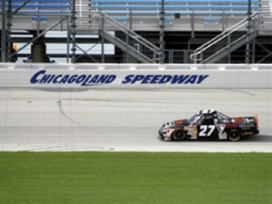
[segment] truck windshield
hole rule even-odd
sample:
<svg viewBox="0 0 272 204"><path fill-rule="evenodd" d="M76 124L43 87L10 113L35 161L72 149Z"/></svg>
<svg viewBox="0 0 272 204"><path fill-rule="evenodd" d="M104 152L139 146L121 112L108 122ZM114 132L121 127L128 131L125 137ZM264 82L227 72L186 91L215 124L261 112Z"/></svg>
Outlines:
<svg viewBox="0 0 272 204"><path fill-rule="evenodd" d="M194 121L195 123L196 117L197 119L197 114L193 115L188 121L191 125Z"/></svg>

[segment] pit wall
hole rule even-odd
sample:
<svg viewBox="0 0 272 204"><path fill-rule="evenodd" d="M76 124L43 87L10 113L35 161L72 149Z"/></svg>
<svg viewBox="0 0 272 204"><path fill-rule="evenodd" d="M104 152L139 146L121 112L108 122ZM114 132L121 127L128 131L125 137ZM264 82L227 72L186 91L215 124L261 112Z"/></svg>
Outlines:
<svg viewBox="0 0 272 204"><path fill-rule="evenodd" d="M187 64L167 64L163 65L157 64L70 64L24 64L0 63L0 88L82 88L86 89L91 88L157 88L161 89L166 88L228 88L245 89L249 88L264 89L272 89L272 65L268 64L253 64L249 65L241 64L215 64L209 65Z"/></svg>

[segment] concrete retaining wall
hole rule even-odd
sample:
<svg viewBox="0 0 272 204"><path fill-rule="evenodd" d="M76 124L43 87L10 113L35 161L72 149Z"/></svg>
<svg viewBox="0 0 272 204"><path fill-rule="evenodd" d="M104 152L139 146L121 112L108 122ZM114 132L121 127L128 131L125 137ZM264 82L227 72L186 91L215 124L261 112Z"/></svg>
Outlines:
<svg viewBox="0 0 272 204"><path fill-rule="evenodd" d="M272 88L272 65L234 65L224 64L202 65L187 64L183 65L160 65L138 64L81 64L77 65L69 64L0 64L0 87L45 88L238 88L242 89L249 88Z"/></svg>

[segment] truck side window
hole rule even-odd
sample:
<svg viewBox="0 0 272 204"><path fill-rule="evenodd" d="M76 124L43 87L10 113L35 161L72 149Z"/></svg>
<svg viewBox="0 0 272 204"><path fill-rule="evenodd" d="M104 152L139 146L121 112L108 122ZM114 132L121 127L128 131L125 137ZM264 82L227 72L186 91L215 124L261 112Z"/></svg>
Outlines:
<svg viewBox="0 0 272 204"><path fill-rule="evenodd" d="M209 114L208 114L204 116L204 120L202 124L205 125L210 125L214 124L214 119L213 115Z"/></svg>

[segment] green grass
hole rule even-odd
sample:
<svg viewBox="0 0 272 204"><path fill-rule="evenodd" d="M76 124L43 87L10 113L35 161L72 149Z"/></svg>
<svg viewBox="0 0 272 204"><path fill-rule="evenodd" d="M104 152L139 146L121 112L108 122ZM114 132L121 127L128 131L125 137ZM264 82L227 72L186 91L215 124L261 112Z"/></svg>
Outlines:
<svg viewBox="0 0 272 204"><path fill-rule="evenodd" d="M64 204L103 203L112 204L116 203L141 204L145 203L150 204L166 203L207 204L272 204L272 154L251 153L247 154L241 154L177 153L61 153L7 153L1 152L0 157L0 204L11 203L29 204L50 203Z"/></svg>

